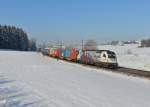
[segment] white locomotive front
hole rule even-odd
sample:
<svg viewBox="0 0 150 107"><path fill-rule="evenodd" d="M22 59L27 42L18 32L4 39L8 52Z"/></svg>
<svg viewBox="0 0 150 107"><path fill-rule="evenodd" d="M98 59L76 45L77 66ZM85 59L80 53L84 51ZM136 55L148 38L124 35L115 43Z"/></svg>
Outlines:
<svg viewBox="0 0 150 107"><path fill-rule="evenodd" d="M118 66L116 54L112 51L108 50L82 50L84 51L80 51L78 57L78 61L82 63L91 64L95 64L93 65L99 66L113 68L117 68Z"/></svg>

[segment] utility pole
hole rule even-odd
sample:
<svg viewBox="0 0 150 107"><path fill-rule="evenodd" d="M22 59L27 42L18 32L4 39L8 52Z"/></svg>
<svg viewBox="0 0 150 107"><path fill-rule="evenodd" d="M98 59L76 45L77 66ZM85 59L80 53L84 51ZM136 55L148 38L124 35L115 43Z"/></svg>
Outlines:
<svg viewBox="0 0 150 107"><path fill-rule="evenodd" d="M58 39L56 46L54 47L59 48L60 48L60 41Z"/></svg>
<svg viewBox="0 0 150 107"><path fill-rule="evenodd" d="M83 47L84 43L83 45L83 39L82 42L82 50L83 52Z"/></svg>
<svg viewBox="0 0 150 107"><path fill-rule="evenodd" d="M61 42L61 47L60 47L62 51L62 40Z"/></svg>

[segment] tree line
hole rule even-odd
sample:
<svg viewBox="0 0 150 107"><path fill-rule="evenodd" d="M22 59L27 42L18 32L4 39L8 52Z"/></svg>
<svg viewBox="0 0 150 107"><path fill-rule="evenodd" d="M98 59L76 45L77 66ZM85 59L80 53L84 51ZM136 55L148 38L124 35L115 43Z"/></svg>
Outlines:
<svg viewBox="0 0 150 107"><path fill-rule="evenodd" d="M150 38L146 39L141 40L141 47L150 47Z"/></svg>
<svg viewBox="0 0 150 107"><path fill-rule="evenodd" d="M15 26L0 25L0 49L12 49L14 50L27 51L30 47L31 49L33 44L36 48L36 44L35 41L32 40L31 42L28 38L27 32L26 34L25 30L24 32L23 29L15 27Z"/></svg>

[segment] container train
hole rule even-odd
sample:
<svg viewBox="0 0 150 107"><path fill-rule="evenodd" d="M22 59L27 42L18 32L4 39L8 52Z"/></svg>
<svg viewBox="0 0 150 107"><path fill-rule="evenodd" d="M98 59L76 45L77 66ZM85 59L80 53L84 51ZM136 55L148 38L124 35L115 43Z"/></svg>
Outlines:
<svg viewBox="0 0 150 107"><path fill-rule="evenodd" d="M74 48L63 48L65 49L57 48L46 48L42 50L43 55L45 55L59 59L75 62L85 64L98 66L102 67L111 68L117 68L118 66L117 58L115 53L113 51L107 50L81 50Z"/></svg>

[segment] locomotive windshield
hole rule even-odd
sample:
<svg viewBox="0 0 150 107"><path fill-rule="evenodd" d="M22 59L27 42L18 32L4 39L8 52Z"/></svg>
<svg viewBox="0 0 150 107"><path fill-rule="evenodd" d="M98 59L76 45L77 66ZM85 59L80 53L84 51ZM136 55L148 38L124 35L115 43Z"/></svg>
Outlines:
<svg viewBox="0 0 150 107"><path fill-rule="evenodd" d="M116 55L114 54L108 54L108 58L116 58Z"/></svg>
<svg viewBox="0 0 150 107"><path fill-rule="evenodd" d="M116 57L115 53L111 51L107 51L108 57L109 58L116 58Z"/></svg>

